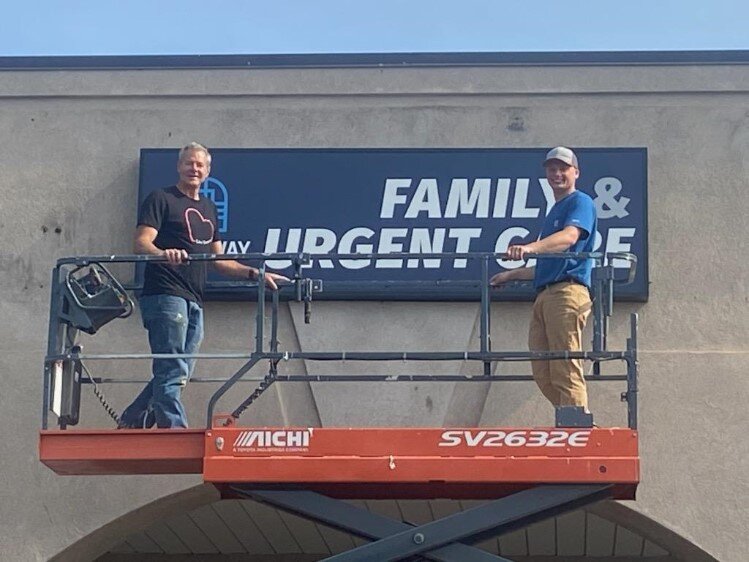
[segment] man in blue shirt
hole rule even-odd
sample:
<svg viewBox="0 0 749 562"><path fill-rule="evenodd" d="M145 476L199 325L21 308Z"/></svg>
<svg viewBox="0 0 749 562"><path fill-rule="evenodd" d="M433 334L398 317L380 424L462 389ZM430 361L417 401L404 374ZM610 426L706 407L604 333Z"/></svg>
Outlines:
<svg viewBox="0 0 749 562"><path fill-rule="evenodd" d="M592 259L575 259L547 258L539 259L535 268L526 267L497 273L490 281L491 286L499 286L511 281L533 279L537 295L534 305L529 332L529 350L534 351L581 351L582 332L592 306L590 292ZM553 191L555 203L544 222L539 240L528 244L510 246L507 251L511 259L522 260L528 254L568 252L592 252L597 225L595 205L588 195L576 190L575 184L580 172L576 155L567 147L556 147L547 153L544 165L547 179ZM533 377L545 397L555 406L581 406L587 411L587 393L582 360L532 361Z"/></svg>

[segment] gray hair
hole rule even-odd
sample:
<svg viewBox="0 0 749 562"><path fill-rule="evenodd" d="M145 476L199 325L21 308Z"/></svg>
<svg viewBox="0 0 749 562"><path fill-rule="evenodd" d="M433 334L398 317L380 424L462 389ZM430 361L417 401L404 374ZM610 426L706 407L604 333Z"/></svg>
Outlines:
<svg viewBox="0 0 749 562"><path fill-rule="evenodd" d="M208 149L203 145L199 143L195 142L191 142L186 145L180 149L178 159L179 162L181 162L186 153L193 151L198 151L203 152L206 156L206 161L210 167L212 158L210 153Z"/></svg>

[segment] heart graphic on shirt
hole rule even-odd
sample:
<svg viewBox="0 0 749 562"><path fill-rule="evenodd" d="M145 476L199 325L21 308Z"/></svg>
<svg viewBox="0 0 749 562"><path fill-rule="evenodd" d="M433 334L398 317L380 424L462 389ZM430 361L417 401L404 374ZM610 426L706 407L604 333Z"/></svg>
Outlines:
<svg viewBox="0 0 749 562"><path fill-rule="evenodd" d="M191 243L196 244L205 245L209 244L213 241L214 233L214 226L212 222L204 217L199 210L192 208L188 208L185 212L185 221L188 233Z"/></svg>

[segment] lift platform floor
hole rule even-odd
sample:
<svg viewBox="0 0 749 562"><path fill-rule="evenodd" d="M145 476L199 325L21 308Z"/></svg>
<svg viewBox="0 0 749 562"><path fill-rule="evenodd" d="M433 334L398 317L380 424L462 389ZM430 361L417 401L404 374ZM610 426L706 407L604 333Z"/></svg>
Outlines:
<svg viewBox="0 0 749 562"><path fill-rule="evenodd" d="M613 484L612 498L633 500L639 479L638 431L625 428L312 428L242 427L232 425L200 429L154 430L44 430L40 432L40 461L60 475L201 474L206 482L214 483L229 497L232 484L250 485L256 489L312 490L332 497L365 499L418 498L488 499L501 497L543 484Z"/></svg>

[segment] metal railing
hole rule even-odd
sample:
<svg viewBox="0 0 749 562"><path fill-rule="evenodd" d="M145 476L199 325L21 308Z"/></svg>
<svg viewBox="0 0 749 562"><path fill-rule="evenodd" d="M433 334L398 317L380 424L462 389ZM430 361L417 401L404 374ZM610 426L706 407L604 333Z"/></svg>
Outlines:
<svg viewBox="0 0 749 562"><path fill-rule="evenodd" d="M620 396L627 404L628 427L637 428L637 314L630 315L630 334L624 350L608 350L609 318L613 311L614 284L631 283L636 273L636 257L628 253L593 253L528 254L528 259L591 259L594 263L591 293L593 300L593 338L591 351L492 351L490 312L492 294L489 286L490 266L494 260L510 259L505 253L448 253L418 254L419 259L460 259L481 260L479 311L479 351L279 351L278 330L278 314L281 297L303 303L305 322L310 323L313 294L322 290L322 281L302 277L302 267L313 257L309 254L260 254L216 255L212 254L190 255L190 261L250 260L259 263L260 277L266 272L266 261L287 260L293 264L294 274L290 284L269 292L263 283L245 282L243 286L255 285L257 289L254 349L246 352L181 354L83 353L77 339L79 330L95 333L99 324L119 315L116 301L96 295L100 302L86 303L76 296L76 285L99 282L101 286L111 285L119 299L123 316L133 311L125 290L106 268L104 264L166 262L164 257L145 255L120 255L71 257L58 260L52 275L47 353L44 364L42 427L47 429L50 411L54 412L62 429L78 423L81 384L93 384L96 395L116 420L116 416L99 392L98 384L135 381L92 377L86 365L88 361L107 360L176 358L210 360L245 359L245 363L229 378L191 379L195 382L222 382L208 401L205 426L210 427L216 406L221 397L261 361L269 361L269 371L241 404L233 410L230 417L236 419L272 385L278 382L397 382L402 381L477 382L533 381L531 375L491 375L492 364L496 362L579 359L593 362L592 374L587 380L626 381L626 391ZM322 361L460 361L480 362L483 367L481 375L385 375L363 374L333 375L287 375L278 373L278 363L293 360ZM333 260L414 258L412 253L373 254L314 254L315 259L324 258ZM627 366L624 374L602 374L600 367L604 361L622 361ZM627 277L618 280L613 260L624 260L628 266ZM270 307L271 325L267 350L264 346L266 307ZM94 279L74 277L87 268ZM104 317L95 317L93 313L100 310Z"/></svg>

